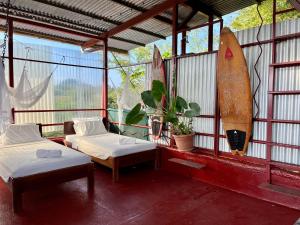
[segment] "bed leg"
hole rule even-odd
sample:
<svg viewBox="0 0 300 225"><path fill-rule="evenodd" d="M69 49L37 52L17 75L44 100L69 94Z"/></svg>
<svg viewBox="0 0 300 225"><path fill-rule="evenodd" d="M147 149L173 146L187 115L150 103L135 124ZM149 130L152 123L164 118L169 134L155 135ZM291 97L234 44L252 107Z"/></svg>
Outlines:
<svg viewBox="0 0 300 225"><path fill-rule="evenodd" d="M21 193L20 188L17 181L16 180L12 180L12 196L13 212L15 213L19 213L22 209L22 191Z"/></svg>
<svg viewBox="0 0 300 225"><path fill-rule="evenodd" d="M155 156L154 169L157 170L160 168L160 149L156 149Z"/></svg>
<svg viewBox="0 0 300 225"><path fill-rule="evenodd" d="M94 167L93 165L89 165L88 168L87 183L88 189L88 193L91 198L94 194Z"/></svg>
<svg viewBox="0 0 300 225"><path fill-rule="evenodd" d="M119 179L119 163L118 159L115 158L113 161L112 176L113 182L117 182Z"/></svg>

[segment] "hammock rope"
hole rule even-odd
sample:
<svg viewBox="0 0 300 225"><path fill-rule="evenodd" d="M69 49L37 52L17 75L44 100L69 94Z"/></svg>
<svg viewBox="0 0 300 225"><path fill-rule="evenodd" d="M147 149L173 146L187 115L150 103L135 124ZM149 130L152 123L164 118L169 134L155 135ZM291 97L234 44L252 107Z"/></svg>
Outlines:
<svg viewBox="0 0 300 225"><path fill-rule="evenodd" d="M6 16L6 21L4 35L4 40L2 46L1 44L2 50L2 61L1 59L3 66L4 64L4 59L6 50L6 46L8 35L8 27L9 19L8 19L10 11L10 0L7 1Z"/></svg>

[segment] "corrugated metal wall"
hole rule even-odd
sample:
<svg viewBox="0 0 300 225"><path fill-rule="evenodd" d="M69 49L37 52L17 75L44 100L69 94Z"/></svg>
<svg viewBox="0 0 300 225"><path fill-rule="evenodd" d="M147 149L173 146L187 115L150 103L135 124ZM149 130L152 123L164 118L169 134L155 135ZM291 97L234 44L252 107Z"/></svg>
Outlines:
<svg viewBox="0 0 300 225"><path fill-rule="evenodd" d="M216 72L216 54L208 54L206 55L196 56L178 59L178 73L177 92L179 96L183 97L189 101L196 102L201 106L201 115L214 115L215 106ZM197 132L213 134L214 132L214 118L195 118L193 121L193 126L195 131ZM215 138L204 136L196 136L195 141L195 146L210 149L214 149L213 143Z"/></svg>
<svg viewBox="0 0 300 225"><path fill-rule="evenodd" d="M216 54L208 54L181 58L178 61L178 94L190 101L195 101L199 103L201 107L201 114L206 115L214 115L215 105L216 69ZM262 44L263 54L258 65L258 69L262 82L256 97L260 105L258 118L267 118L267 98L269 67L272 51L271 44ZM278 119L293 120L300 120L300 95L290 96L275 96L274 118ZM300 125L279 123L273 125L273 141L276 142L296 145L300 145ZM275 84L276 90L300 90L300 67L278 69ZM277 62L283 62L300 60L300 39L288 40L277 45ZM288 149L280 147L273 147L272 152L272 160L300 165L300 154L299 150ZM258 46L243 48L248 65L250 75L252 90L254 90L258 81L254 72L254 65L258 55L259 50ZM286 21L277 24L277 35L282 35L300 32L300 20ZM194 121L194 129L198 132L214 134L214 119L204 118L196 118ZM256 42L257 28L241 31L236 33L237 38L241 44ZM250 143L247 155L259 158L266 158L266 145L254 143ZM254 122L253 139L266 141L266 133L267 131L265 122ZM195 146L206 148L213 150L213 137L197 136L195 139ZM260 36L260 40L270 40L272 32L271 25L267 25L262 28ZM226 139L220 137L219 151L229 152L229 148ZM220 134L224 134L222 127Z"/></svg>

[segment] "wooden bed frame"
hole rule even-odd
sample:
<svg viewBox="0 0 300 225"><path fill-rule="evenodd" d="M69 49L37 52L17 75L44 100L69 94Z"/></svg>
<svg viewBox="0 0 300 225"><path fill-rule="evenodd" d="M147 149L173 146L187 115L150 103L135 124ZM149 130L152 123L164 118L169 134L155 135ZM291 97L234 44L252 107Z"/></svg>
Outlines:
<svg viewBox="0 0 300 225"><path fill-rule="evenodd" d="M9 188L12 192L12 196L13 210L16 214L22 210L22 194L27 191L31 191L40 188L62 183L69 181L75 180L81 178L87 177L88 189L88 194L92 197L94 190L94 163L88 163L84 164L51 171L43 173L27 176L16 178L11 178L8 183Z"/></svg>
<svg viewBox="0 0 300 225"><path fill-rule="evenodd" d="M22 194L27 191L31 191L39 188L62 183L65 182L75 180L81 178L87 177L87 183L89 196L92 196L94 192L94 165L92 162L84 164L70 167L69 167L31 175L22 177L14 178L10 178L8 184L7 182L9 188L12 192L12 196L13 210L16 214L22 210ZM41 127L40 130L41 133Z"/></svg>
<svg viewBox="0 0 300 225"><path fill-rule="evenodd" d="M159 166L160 153L158 148L155 149L141 152L140 152L122 156L116 157L109 157L108 159L104 160L91 156L93 161L100 164L110 168L112 169L112 179L114 182L118 181L119 177L119 170L120 168L134 165L145 162L152 161L154 162L154 168L158 170ZM64 122L64 133L65 135L69 135L76 134L74 128L73 129L74 122L72 121L68 121ZM107 130L109 130L109 122L104 117L103 122ZM65 140L64 142L67 147L72 148L72 143L68 142ZM74 149L79 151L81 150L79 149Z"/></svg>

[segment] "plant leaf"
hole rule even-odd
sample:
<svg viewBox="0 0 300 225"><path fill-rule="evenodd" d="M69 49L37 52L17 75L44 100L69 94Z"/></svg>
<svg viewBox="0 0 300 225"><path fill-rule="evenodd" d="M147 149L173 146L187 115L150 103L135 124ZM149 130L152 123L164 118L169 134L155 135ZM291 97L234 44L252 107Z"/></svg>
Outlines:
<svg viewBox="0 0 300 225"><path fill-rule="evenodd" d="M185 110L184 116L190 118L197 116L197 115L194 110L187 110L186 112Z"/></svg>
<svg viewBox="0 0 300 225"><path fill-rule="evenodd" d="M167 112L166 113L166 114L164 118L164 122L168 122L174 124L178 123L178 118L176 114L176 113L169 111Z"/></svg>
<svg viewBox="0 0 300 225"><path fill-rule="evenodd" d="M200 110L201 110L199 105L197 104L199 103L192 102L188 104L190 105L189 106L192 111L194 111L195 115L196 116L200 115Z"/></svg>
<svg viewBox="0 0 300 225"><path fill-rule="evenodd" d="M126 124L128 125L137 124L145 117L146 113L142 111L141 112L133 116L128 119L127 118L129 117L126 117Z"/></svg>
<svg viewBox="0 0 300 225"><path fill-rule="evenodd" d="M155 100L159 102L161 101L163 95L165 95L165 87L163 83L161 81L157 80L153 80L152 85L152 95Z"/></svg>
<svg viewBox="0 0 300 225"><path fill-rule="evenodd" d="M145 91L141 93L141 97L145 105L150 106L148 107L154 108L156 109L157 107L155 103L155 101L152 95L152 93L149 89L148 91Z"/></svg>
<svg viewBox="0 0 300 225"><path fill-rule="evenodd" d="M145 118L146 113L143 111L142 111L134 117L131 124L138 124L142 119L143 121L144 116Z"/></svg>
<svg viewBox="0 0 300 225"><path fill-rule="evenodd" d="M137 119L138 119L140 114L142 113L146 114L143 112L141 112L141 103L138 103L127 115L125 121L125 123L129 125L132 124L138 123L141 119L138 122Z"/></svg>
<svg viewBox="0 0 300 225"><path fill-rule="evenodd" d="M182 97L178 96L176 98L176 108L177 112L182 113L185 111L183 110L188 108L187 102Z"/></svg>

